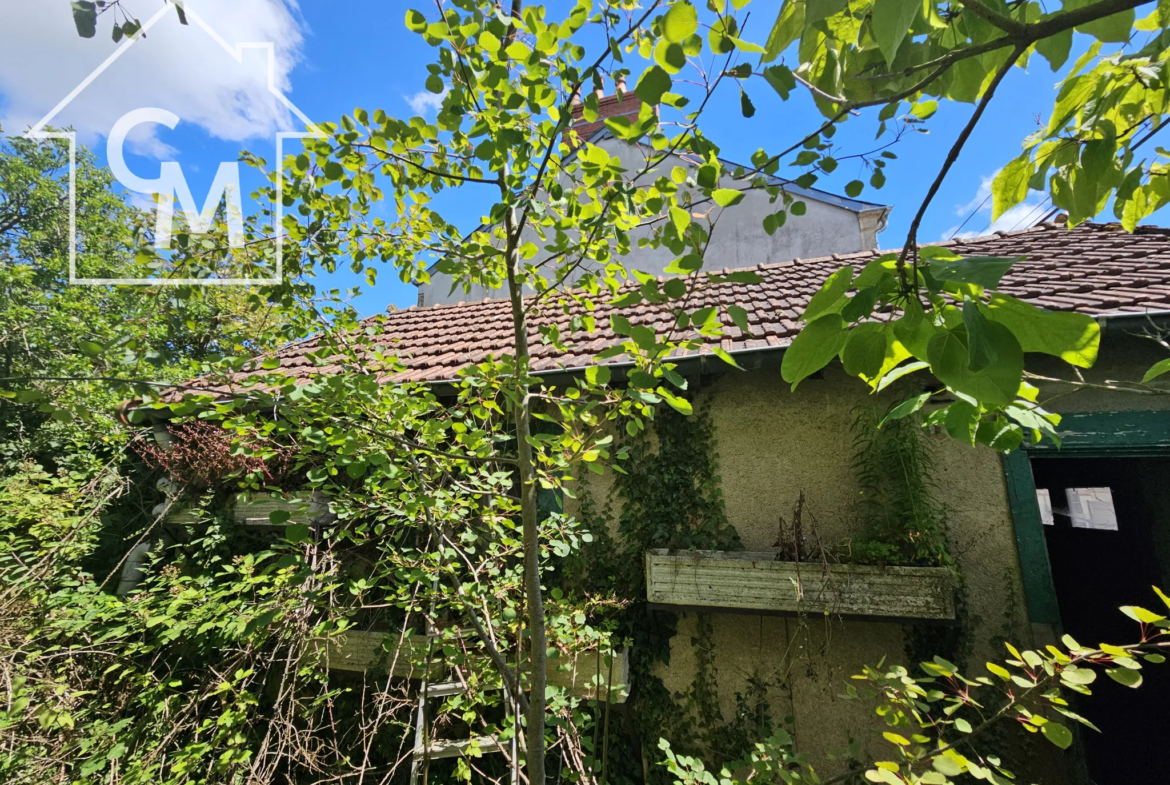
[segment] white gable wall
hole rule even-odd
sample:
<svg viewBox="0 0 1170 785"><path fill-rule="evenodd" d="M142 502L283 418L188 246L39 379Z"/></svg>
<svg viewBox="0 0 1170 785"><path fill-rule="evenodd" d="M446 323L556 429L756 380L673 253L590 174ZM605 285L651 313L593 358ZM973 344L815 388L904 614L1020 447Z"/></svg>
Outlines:
<svg viewBox="0 0 1170 785"><path fill-rule="evenodd" d="M844 199L838 205L830 195L794 195L806 204L807 210L804 216L789 215L785 225L769 237L762 225L764 217L782 207L781 201L771 205L768 195L761 191L749 191L741 203L725 210L714 206L710 216L716 223L706 257L706 270L739 269L759 264L874 249L877 245L877 233L883 228L888 208ZM468 293L460 287L451 292L451 277L433 272L431 282L419 285L420 305L449 304L507 297L502 289L487 290L478 284ZM667 248L637 249L623 259L626 267L659 276L676 257ZM597 144L622 159L627 172L637 171L643 164L642 148L606 137ZM671 158L659 169L667 174L674 165L694 168L682 158ZM648 227L631 231L632 241L651 235L652 230ZM695 213L706 213L711 204L694 207ZM646 181L657 179L657 171L645 176ZM532 241L540 245L538 238L531 236Z"/></svg>

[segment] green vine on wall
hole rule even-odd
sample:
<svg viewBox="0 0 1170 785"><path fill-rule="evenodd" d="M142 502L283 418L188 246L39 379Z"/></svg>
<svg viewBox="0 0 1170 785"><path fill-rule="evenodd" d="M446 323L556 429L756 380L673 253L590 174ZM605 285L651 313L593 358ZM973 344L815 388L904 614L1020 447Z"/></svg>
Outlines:
<svg viewBox="0 0 1170 785"><path fill-rule="evenodd" d="M591 593L608 593L631 601L619 612L617 636L629 642L632 690L623 734L610 743L630 745L629 755L610 754L612 781L632 780L670 781L667 771L657 765L657 740L664 736L679 748L715 754L721 761L736 758L756 737L746 733L748 718L766 710L751 696L739 698L745 707L743 722L724 722L718 701L711 635L692 689L685 695L672 694L655 674L657 663L670 663L670 643L677 631L677 614L648 608L642 555L649 549L694 550L742 550L739 535L728 521L721 492L716 438L709 415L700 406L689 418L665 407L657 411L654 431L641 431L625 440L629 451L603 510L584 488L579 494L579 516L586 530L594 533L594 541L561 567L565 582ZM618 538L611 535L606 526L612 507L618 508ZM770 718L754 724L771 728ZM700 635L705 627L700 617Z"/></svg>
<svg viewBox="0 0 1170 785"><path fill-rule="evenodd" d="M862 405L856 410L854 423L855 475L861 490L864 527L862 534L850 544L851 560L862 563L947 567L953 572L956 587L955 604L957 625L911 624L904 626L906 656L913 662L930 660L937 655L962 665L971 646L966 632L970 622L961 572L949 550L946 537L948 510L938 499L933 477L935 467L928 433L917 416L882 422L882 412L875 407Z"/></svg>

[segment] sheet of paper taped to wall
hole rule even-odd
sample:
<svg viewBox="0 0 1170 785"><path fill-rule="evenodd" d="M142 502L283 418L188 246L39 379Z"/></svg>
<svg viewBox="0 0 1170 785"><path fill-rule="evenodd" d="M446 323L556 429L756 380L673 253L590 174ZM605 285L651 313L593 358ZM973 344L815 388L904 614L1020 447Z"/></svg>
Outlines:
<svg viewBox="0 0 1170 785"><path fill-rule="evenodd" d="M1041 520L1044 525L1054 525L1053 511L1051 503L1050 491L1046 488L1038 488L1036 492L1037 494L1037 500L1040 512Z"/></svg>
<svg viewBox="0 0 1170 785"><path fill-rule="evenodd" d="M1070 488L1066 490L1070 518L1073 528L1090 529L1108 531L1118 531L1118 525L1111 492L1109 487L1097 487L1095 488Z"/></svg>

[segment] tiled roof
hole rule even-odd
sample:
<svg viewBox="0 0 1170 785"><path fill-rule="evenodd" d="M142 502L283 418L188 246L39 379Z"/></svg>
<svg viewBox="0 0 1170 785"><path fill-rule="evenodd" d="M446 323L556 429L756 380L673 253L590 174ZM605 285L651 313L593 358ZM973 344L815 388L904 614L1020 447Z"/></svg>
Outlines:
<svg viewBox="0 0 1170 785"><path fill-rule="evenodd" d="M942 243L967 256L1024 256L1002 281L1001 290L1043 308L1097 315L1132 313L1170 309L1170 228L1140 227L1131 235L1116 224L1084 224L1072 229L1056 224L1042 224L1028 230ZM409 367L402 380L440 381L453 379L460 368L510 351L513 328L508 300L483 301L407 309L386 314L384 344ZM729 324L720 345L729 352L788 346L799 330L798 316L826 277L843 265L861 266L884 252L871 251L818 258L763 263L751 268L764 279L756 284L725 283L709 286L689 302L692 309L707 305L738 304L747 311L751 336ZM569 336L569 353L560 352L532 337L533 369L539 372L581 367L602 350L622 339L609 328L609 316L618 313L633 323L665 331L675 323L668 305L641 304L623 309L601 304L594 310L598 331ZM305 354L315 347L311 340L280 350L281 370L296 375L330 372L328 367L315 369ZM536 319L554 320L567 332L569 318L554 306Z"/></svg>

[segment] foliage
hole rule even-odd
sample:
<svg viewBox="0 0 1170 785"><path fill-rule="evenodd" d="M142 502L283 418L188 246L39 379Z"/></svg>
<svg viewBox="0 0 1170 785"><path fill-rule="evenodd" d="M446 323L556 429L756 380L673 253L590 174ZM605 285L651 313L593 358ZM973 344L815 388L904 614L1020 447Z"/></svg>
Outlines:
<svg viewBox="0 0 1170 785"><path fill-rule="evenodd" d="M689 785L730 785L762 778L771 781L820 785L863 779L874 783L947 785L963 775L998 785L1016 781L995 752L984 746L987 734L1001 723L1011 722L1065 750L1072 746L1077 723L1095 731L1094 725L1070 708L1072 694L1088 695L1100 672L1127 688L1140 687L1143 663L1160 664L1166 659L1160 652L1170 623L1166 616L1132 605L1121 610L1139 624L1139 639L1133 644L1085 647L1066 635L1062 647L1050 646L1043 650L1019 650L1007 643L1009 660L987 663L988 676L967 677L940 656L921 664L922 676L912 676L906 667L866 667L848 687L847 698L866 702L885 730L880 733L883 760L832 776L823 775L807 755L793 751L793 738L781 728L743 759L723 768L717 777L698 759L676 754L664 739L661 746L666 756L664 764L680 782ZM1154 588L1169 609L1170 599Z"/></svg>
<svg viewBox="0 0 1170 785"><path fill-rule="evenodd" d="M888 565L954 566L947 550L945 537L946 511L936 498L933 483L933 460L922 429L913 417L890 421L879 427L880 415L871 405L857 408L854 423L854 471L861 489L864 529L849 545L850 558L860 563Z"/></svg>
<svg viewBox="0 0 1170 785"><path fill-rule="evenodd" d="M232 476L254 476L265 485L280 485L292 457L291 448L266 449L260 444L250 444L247 453L236 449L231 435L219 425L201 420L191 420L176 426L164 426L165 439L163 445L141 440L134 445L136 449L150 465L191 490L205 489Z"/></svg>
<svg viewBox="0 0 1170 785"><path fill-rule="evenodd" d="M470 689L447 701L440 721L504 736L498 684L526 720L525 765L529 783L543 783L549 758L586 782L598 776L584 730L596 716L544 684L549 657L613 633L590 618L598 599L542 592L548 574L585 542L576 522L557 515L540 520L536 491L625 457L612 432L643 433L661 403L690 415L685 382L669 358L711 341L715 355L736 363L718 344L726 322L747 332L745 312L733 303L696 306L694 296L714 282L754 282L753 273L711 273L704 256L723 212L758 190L774 205L763 224L770 233L808 208L777 174L784 162L803 170L794 182L808 188L850 154L870 171L869 186L880 189L891 149L844 154L832 142L838 124L866 107L878 108L878 133L922 129L941 99L978 104L915 218L902 252L834 275L807 307L804 330L784 356L784 376L794 385L835 359L878 391L906 374L928 369L957 400L925 418L964 442L1006 449L1053 432L1056 421L1023 378L1023 352L1049 352L1080 368L1093 365L1099 332L1090 318L1042 312L995 290L1013 260L961 258L946 250L917 247L916 227L1002 79L1035 51L1057 64L1075 28L1102 41L1128 41L1135 0L1110 0L1046 11L1037 4L932 3L886 0L848 4L784 0L772 31L760 44L747 39L748 2L580 3L562 8L456 0L428 14L409 9L405 24L436 50L425 87L443 99L434 122L360 109L319 130L276 174L258 156L243 156L269 178L241 249L228 248L221 225L199 240L180 230L175 251L163 256L131 237L134 263L151 270L206 278L225 268L267 272L275 268L276 237L283 237L285 282L243 295L250 313L276 311L249 339L220 341L198 362L199 383L170 389L178 373L123 374L121 364L64 374L28 371L9 379L20 402L62 419L85 408L43 387L58 375L103 380L111 397L138 398L132 421L193 417L223 424L243 457L296 447L293 472L333 498L330 526L289 525L262 550L211 509L196 535L180 532L137 595L115 598L73 565L58 576L16 523L5 545L13 563L32 559L38 580L5 585L18 642L4 662L23 692L3 719L13 771L29 777L163 782L392 777L398 770L412 701L395 695L393 682L336 685L319 664L327 643L358 622L426 641L423 668L439 659L457 668ZM1130 68L1095 49L1061 88L1057 107L1078 109L1036 145L1028 183L1054 166L1053 201L1076 205L1078 219L1111 195L1135 216L1159 200L1161 169L1132 165L1131 152L1162 123L1162 16L1150 46ZM433 268L462 286L507 290L515 337L508 351L464 368L444 401L422 385L396 382L407 369L376 341L380 320L359 321L341 292L318 290L311 278L346 263L374 286L383 264L405 281L427 281ZM702 112L718 89L738 91L743 114L752 116L757 85L786 101L798 89L810 91L827 120L784 150L753 155L753 170L726 164L699 128ZM627 358L627 384L613 384L605 364L555 388L531 373L535 339L555 355L602 329L592 312L605 303L659 305L672 317L658 330L614 314L607 325L624 342L593 359ZM697 506L700 522L660 519L661 498L648 500L626 527L637 544L731 543L714 490L665 471ZM593 122L604 80L634 77L640 115L604 121L614 138L641 142L634 165L572 130L574 106ZM900 723L946 701L896 673L867 677ZM483 192L485 224L464 235L433 206L436 195L453 186ZM125 347L130 368L150 360L150 342L123 330L86 339L105 363ZM79 34L93 36L99 12L116 9L114 38L141 33L121 4L73 3ZM873 769L888 780L940 756L914 738L896 763ZM312 336L311 369L284 369L271 347ZM760 758L777 779L798 767L779 732ZM639 249L668 249L674 258L662 282L636 268ZM1065 654L1033 654L1022 667L1066 673ZM1086 68L1104 101L1099 112L1079 109ZM915 413L932 397L926 392L893 409L890 421ZM239 486L263 488L266 469L252 462ZM462 759L443 774L469 780L476 759ZM142 542L163 522L143 520L135 537ZM931 725L932 734L958 729L958 718ZM176 288L176 311L199 295ZM843 189L856 197L866 186L857 179Z"/></svg>
<svg viewBox="0 0 1170 785"><path fill-rule="evenodd" d="M64 141L9 138L0 147L0 332L0 460L11 471L27 460L67 462L91 449L107 455L126 442L114 423L115 412L125 393L107 381L141 379L154 384L185 380L198 373L201 364L234 352L262 348L264 333L284 321L253 292L203 287L106 287L71 285L68 232L61 229L69 224L69 145ZM139 246L150 239L146 218L113 190L113 175L98 165L92 152L83 146L76 153L75 189L78 241L76 271L80 277L145 277Z"/></svg>

